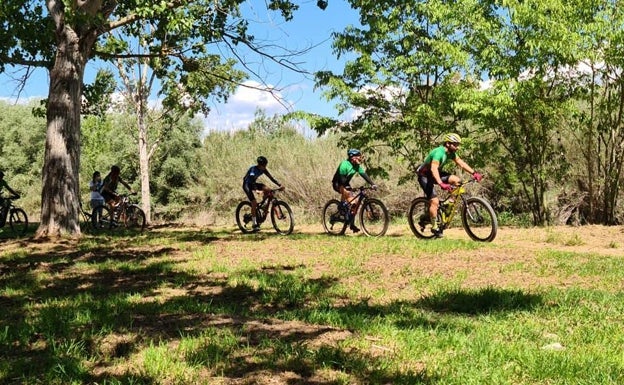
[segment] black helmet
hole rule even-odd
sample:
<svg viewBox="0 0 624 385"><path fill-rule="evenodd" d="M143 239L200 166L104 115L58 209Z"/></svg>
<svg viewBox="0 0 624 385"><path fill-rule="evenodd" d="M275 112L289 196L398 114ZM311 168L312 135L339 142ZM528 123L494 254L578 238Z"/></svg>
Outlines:
<svg viewBox="0 0 624 385"><path fill-rule="evenodd" d="M266 166L268 163L268 162L267 158L263 156L259 156L257 159L257 164L260 165Z"/></svg>
<svg viewBox="0 0 624 385"><path fill-rule="evenodd" d="M347 154L348 158L361 155L361 153L359 149L356 149L352 148L347 151Z"/></svg>

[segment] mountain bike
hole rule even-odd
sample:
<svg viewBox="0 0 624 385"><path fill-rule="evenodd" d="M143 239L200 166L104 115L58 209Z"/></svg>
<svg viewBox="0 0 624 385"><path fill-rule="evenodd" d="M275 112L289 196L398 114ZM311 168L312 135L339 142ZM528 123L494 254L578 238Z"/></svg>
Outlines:
<svg viewBox="0 0 624 385"><path fill-rule="evenodd" d="M329 200L324 206L322 214L322 220L323 226L326 232L332 235L344 235L351 218L351 206L355 204L359 207L355 215L359 220L362 230L367 236L381 236L385 234L389 225L389 213L383 202L378 199L369 197L367 191L373 189L370 187L362 187L358 188L358 193L345 204L336 199Z"/></svg>
<svg viewBox="0 0 624 385"><path fill-rule="evenodd" d="M132 195L137 195L137 192L130 194L122 194L118 205L112 209L110 209L105 205L96 206L96 210L102 209L103 214L100 220L101 228L113 230L123 227L130 230L137 230L141 232L143 231L146 225L146 216L143 210L135 203L134 204L130 197Z"/></svg>
<svg viewBox="0 0 624 385"><path fill-rule="evenodd" d="M275 194L282 189L273 189L268 192L258 204L256 210L256 221L259 226L270 216L272 225L276 232L282 235L287 235L291 234L294 228L294 218L293 213L289 205L285 202L276 198ZM251 210L252 206L250 201L242 201L237 206L235 214L236 222L240 230L245 234L254 232L252 216Z"/></svg>
<svg viewBox="0 0 624 385"><path fill-rule="evenodd" d="M96 210L89 211L85 210L83 206L82 202L79 203L81 216L82 217L81 224L81 230L86 231L101 230L110 227L110 222L103 222L103 218L111 218L110 209L105 205L99 205L95 208L98 210L101 210L101 215L97 218L97 222L94 221L93 214Z"/></svg>
<svg viewBox="0 0 624 385"><path fill-rule="evenodd" d="M13 203L14 200L19 199L19 196L12 196L10 197L4 198L4 205L0 209L0 227L4 227L8 218L9 225L14 234L18 236L24 236L28 228L28 218L26 213L23 209L16 207Z"/></svg>
<svg viewBox="0 0 624 385"><path fill-rule="evenodd" d="M494 240L497 234L498 226L496 214L488 201L482 197L470 196L466 189L466 185L477 182L472 178L470 181L461 183L452 190L447 198L439 203L437 214L437 221L441 230L449 229L457 212L461 212L461 222L465 231L474 241L490 242ZM424 239L429 239L434 237L431 227L429 211L429 200L425 197L418 197L412 201L409 211L408 220L410 228L417 237Z"/></svg>

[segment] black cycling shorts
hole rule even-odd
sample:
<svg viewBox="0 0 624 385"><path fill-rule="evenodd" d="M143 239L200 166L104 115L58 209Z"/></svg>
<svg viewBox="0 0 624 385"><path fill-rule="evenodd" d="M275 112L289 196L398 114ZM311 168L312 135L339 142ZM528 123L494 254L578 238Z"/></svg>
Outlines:
<svg viewBox="0 0 624 385"><path fill-rule="evenodd" d="M254 191L262 191L265 187L265 185L261 183L244 183L243 185L243 189L250 202L256 200L255 196L253 192Z"/></svg>

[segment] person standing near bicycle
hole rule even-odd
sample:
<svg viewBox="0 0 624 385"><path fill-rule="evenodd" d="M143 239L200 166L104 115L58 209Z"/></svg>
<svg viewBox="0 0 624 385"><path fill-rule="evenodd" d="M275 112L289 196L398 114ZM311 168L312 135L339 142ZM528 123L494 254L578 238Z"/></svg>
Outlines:
<svg viewBox="0 0 624 385"><path fill-rule="evenodd" d="M364 167L361 165L363 158L361 151L357 149L349 149L347 152L347 159L340 162L332 180L332 188L341 195L341 204L345 206L345 211L349 214L348 217L350 229L355 233L361 231L355 224L355 216L358 209L357 205L350 205L349 203L356 194L352 189L350 185L350 181L357 172L366 182L370 184L373 189L378 188L365 171Z"/></svg>
<svg viewBox="0 0 624 385"><path fill-rule="evenodd" d="M263 156L259 156L257 159L257 164L250 167L244 177L242 187L251 204L251 212L253 224L253 231L259 231L259 225L257 222L256 212L258 204L253 191L262 191L263 197L270 192L270 188L262 183L255 182L260 176L265 175L275 184L279 187L280 191L285 189L270 173L267 169L268 162L267 158Z"/></svg>
<svg viewBox="0 0 624 385"><path fill-rule="evenodd" d="M102 188L103 184L101 177L101 174L98 170L93 173L92 179L89 183L90 197L90 205L92 209L92 213L91 218L94 229L102 216L102 206L105 202L104 198L100 192Z"/></svg>
<svg viewBox="0 0 624 385"><path fill-rule="evenodd" d="M12 198L17 200L20 196L16 191L12 189L4 179L4 172L0 170L0 209L3 209L8 202L7 203L3 197L2 198L3 190L5 190L12 194Z"/></svg>
<svg viewBox="0 0 624 385"><path fill-rule="evenodd" d="M134 192L130 185L121 178L120 173L120 169L117 165L113 165L110 171L104 179L101 186L100 192L102 196L106 202L111 208L113 212L118 205L120 201L120 195L116 192L119 182L123 185L129 190L132 195Z"/></svg>
<svg viewBox="0 0 624 385"><path fill-rule="evenodd" d="M437 219L437 212L440 200L434 189L434 185L437 184L445 191L450 191L461 182L461 178L451 174L442 170L444 165L451 159L458 167L472 175L477 182L481 181L482 175L476 171L460 158L457 153L462 141L461 137L455 133L447 133L443 139L443 144L433 149L427 156L423 162L417 169L418 181L426 197L429 201L429 214L432 227L431 230L436 238L441 238L443 235L438 226Z"/></svg>

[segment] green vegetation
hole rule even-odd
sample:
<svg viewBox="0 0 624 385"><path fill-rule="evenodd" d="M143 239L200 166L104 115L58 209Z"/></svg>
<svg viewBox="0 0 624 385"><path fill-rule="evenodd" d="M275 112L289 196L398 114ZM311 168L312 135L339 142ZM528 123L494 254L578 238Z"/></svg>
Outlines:
<svg viewBox="0 0 624 385"><path fill-rule="evenodd" d="M618 384L624 381L622 356L624 304L621 287L624 258L593 252L557 250L557 243L534 253L514 254L518 246L508 242L481 244L454 237L427 243L406 234L381 238L333 237L302 232L287 238L262 233L252 236L235 235L227 229L213 231L197 229L164 229L135 237L84 237L75 243L35 244L6 243L0 255L0 300L4 307L0 319L0 383L40 384L139 384L260 383L395 384Z"/></svg>

